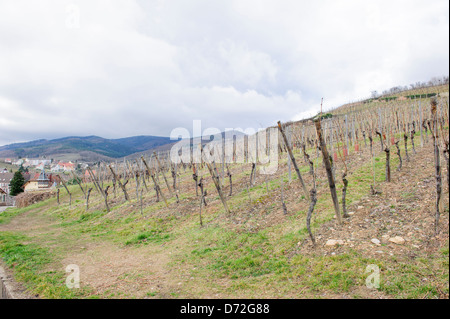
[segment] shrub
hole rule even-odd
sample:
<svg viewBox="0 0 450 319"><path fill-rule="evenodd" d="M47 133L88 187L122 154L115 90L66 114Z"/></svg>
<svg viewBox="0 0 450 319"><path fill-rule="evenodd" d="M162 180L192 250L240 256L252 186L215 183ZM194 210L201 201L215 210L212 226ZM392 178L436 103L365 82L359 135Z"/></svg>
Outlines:
<svg viewBox="0 0 450 319"><path fill-rule="evenodd" d="M10 182L10 194L11 196L15 196L25 191L24 190L23 188L22 188L25 182L25 180L21 172L20 171L16 171L14 175L12 180Z"/></svg>

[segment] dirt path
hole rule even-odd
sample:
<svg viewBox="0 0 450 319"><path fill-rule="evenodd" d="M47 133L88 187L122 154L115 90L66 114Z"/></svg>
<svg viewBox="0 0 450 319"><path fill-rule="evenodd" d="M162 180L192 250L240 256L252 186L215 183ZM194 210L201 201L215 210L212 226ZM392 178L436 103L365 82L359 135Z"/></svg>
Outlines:
<svg viewBox="0 0 450 319"><path fill-rule="evenodd" d="M14 217L9 223L5 224L0 224L0 231L17 231L30 234L37 233L47 232L53 226L59 223L49 217L39 213L41 208L37 208L26 212Z"/></svg>
<svg viewBox="0 0 450 319"><path fill-rule="evenodd" d="M169 255L162 249L148 249L148 247L121 247L108 243L89 243L77 252L71 253L68 257L61 261L62 265L76 264L80 270L80 277L81 285L87 285L93 288L95 293L103 297L120 298L134 297L135 298L171 298L177 287L168 265L170 261Z"/></svg>
<svg viewBox="0 0 450 319"><path fill-rule="evenodd" d="M88 236L84 238L78 238L73 242L69 240L63 244L59 241L59 245L64 245L66 257L48 266L49 270L59 270L64 271L68 265L75 264L80 268L81 285L92 287L94 293L103 296L108 296L112 298L124 298L128 297L145 298L172 298L178 289L177 274L171 274L169 265L171 254L164 250L164 247L156 246L146 246L136 247L120 246L113 243L94 241ZM64 233L64 228L58 227L59 222L39 212L41 208L37 208L21 214L12 219L9 223L0 225L0 231L7 231L18 232L33 237L45 234L46 240L54 240L60 236L71 236ZM11 271L5 267L5 271ZM50 244L50 248L55 244Z"/></svg>

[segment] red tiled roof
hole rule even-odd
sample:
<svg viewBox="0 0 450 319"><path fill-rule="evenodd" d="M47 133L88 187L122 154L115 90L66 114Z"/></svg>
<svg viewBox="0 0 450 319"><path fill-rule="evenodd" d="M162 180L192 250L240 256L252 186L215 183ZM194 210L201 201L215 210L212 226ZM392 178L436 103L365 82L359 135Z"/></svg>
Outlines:
<svg viewBox="0 0 450 319"><path fill-rule="evenodd" d="M58 165L61 167L72 168L76 165L73 163L63 162L59 162Z"/></svg>

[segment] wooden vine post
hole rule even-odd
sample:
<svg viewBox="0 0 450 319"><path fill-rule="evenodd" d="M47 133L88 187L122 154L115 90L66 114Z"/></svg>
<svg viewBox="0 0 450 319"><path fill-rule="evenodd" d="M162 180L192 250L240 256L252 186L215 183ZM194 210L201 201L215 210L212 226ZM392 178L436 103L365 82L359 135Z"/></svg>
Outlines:
<svg viewBox="0 0 450 319"><path fill-rule="evenodd" d="M231 197L232 195L232 175L229 168L228 164L226 164L227 174L227 175L229 178L230 189L229 192L228 196Z"/></svg>
<svg viewBox="0 0 450 319"><path fill-rule="evenodd" d="M289 154L291 160L298 177L299 181L300 182L303 189L305 198L309 200L310 198L304 182L294 156L290 147L285 133L281 125L281 121L278 121L278 128L283 138L284 142Z"/></svg>
<svg viewBox="0 0 450 319"><path fill-rule="evenodd" d="M201 191L200 205L199 216L200 220L200 224L201 228L203 226L202 217L202 205L204 201L203 181L203 178L200 178L200 180L198 184ZM206 201L205 203L205 209L206 207Z"/></svg>
<svg viewBox="0 0 450 319"><path fill-rule="evenodd" d="M408 136L406 126L406 124L404 124L404 136L403 134L404 140L405 153L406 161L408 162L410 161L408 153L408 146L407 142L408 140Z"/></svg>
<svg viewBox="0 0 450 319"><path fill-rule="evenodd" d="M195 183L196 196L198 197L198 185L199 187L198 180L198 176L196 168L195 163L192 164L193 176L192 174L193 178L193 179Z"/></svg>
<svg viewBox="0 0 450 319"><path fill-rule="evenodd" d="M342 201L343 217L345 218L349 218L350 216L347 211L346 204L346 197L348 185L348 181L346 177L347 177L348 171L347 165L344 158L342 156L340 150L339 143L337 143L337 152L342 162L344 167L344 171L342 175L343 186L342 193ZM340 131L340 126L338 121L338 128Z"/></svg>
<svg viewBox="0 0 450 319"><path fill-rule="evenodd" d="M422 111L420 101L419 102L419 121L418 125L420 130L420 136L421 146L423 149L424 143L424 141L422 129L423 125L422 127L423 120L422 122Z"/></svg>
<svg viewBox="0 0 450 319"><path fill-rule="evenodd" d="M110 212L110 209L107 200L109 185L104 191L98 181L96 179L90 168L88 167L87 169L93 180L94 186L95 184L98 188L100 193L104 199L107 212Z"/></svg>
<svg viewBox="0 0 450 319"><path fill-rule="evenodd" d="M311 239L314 247L315 245L315 238L312 232L311 227L311 220L314 209L317 202L317 198L316 181L314 170L314 165L312 168L313 187L310 191L310 207L309 205L306 221L307 229Z"/></svg>
<svg viewBox="0 0 450 319"><path fill-rule="evenodd" d="M96 183L95 182L95 176L92 170L88 167L87 170L89 174L95 188L98 193L100 193L101 192L99 188L98 188Z"/></svg>
<svg viewBox="0 0 450 319"><path fill-rule="evenodd" d="M110 190L110 185L106 186L106 187L103 192L104 196L105 205L108 213L109 212L110 212L109 204L108 203L108 199L107 199L109 194L108 193L109 188Z"/></svg>
<svg viewBox="0 0 450 319"><path fill-rule="evenodd" d="M381 132L376 131L376 134L379 135L381 141L382 149L383 147L386 154L386 163L385 176L385 180L386 182L390 182L391 180L390 159L390 150L388 146L387 147L387 143L385 147L384 147L383 138L383 136Z"/></svg>
<svg viewBox="0 0 450 319"><path fill-rule="evenodd" d="M448 105L446 102L446 106L444 108L444 113L440 119L439 123L441 135L441 140L443 156L446 161L447 167L447 191L449 191L450 189L450 180L449 159L449 143L448 134L445 134L444 128L446 124L448 128L449 120Z"/></svg>
<svg viewBox="0 0 450 319"><path fill-rule="evenodd" d="M86 198L86 211L88 211L89 207L89 202L90 194L93 188L89 188L87 191Z"/></svg>
<svg viewBox="0 0 450 319"><path fill-rule="evenodd" d="M321 115L320 115L314 119L317 134L322 152L323 158L323 162L325 166L331 195L333 202L337 219L339 224L342 224L341 216L340 212L339 205L334 178L333 176L331 164L325 142L323 138L321 124Z"/></svg>
<svg viewBox="0 0 450 319"><path fill-rule="evenodd" d="M166 205L167 208L168 206L168 204L166 199L160 188L160 187L155 177L155 175L150 169L148 165L143 156L141 158L151 177L154 183L156 193L157 197L161 196L163 199Z"/></svg>
<svg viewBox="0 0 450 319"><path fill-rule="evenodd" d="M72 195L67 186L65 182L61 177L62 176L57 175L63 184L64 187L69 195L69 206L71 206L71 199Z"/></svg>
<svg viewBox="0 0 450 319"><path fill-rule="evenodd" d="M176 202L179 203L179 194L178 196L179 188L178 190L176 185L177 181L177 164L170 164L171 173L173 180L173 187L175 194L176 198Z"/></svg>
<svg viewBox="0 0 450 319"><path fill-rule="evenodd" d="M136 184L136 199L138 200L140 199L139 194L139 189L141 185L140 180L140 176L138 171L136 171L134 172Z"/></svg>
<svg viewBox="0 0 450 319"><path fill-rule="evenodd" d="M395 142L395 144L397 149L397 153L399 160L399 165L397 169L397 171L400 171L402 167L402 160L401 153L399 145L399 141Z"/></svg>
<svg viewBox="0 0 450 319"><path fill-rule="evenodd" d="M231 214L230 208L229 210L224 194L223 196L223 193L220 184L219 176L215 173L216 170L212 168L212 167L209 162L205 162L205 163L207 167L210 172L210 174L218 192L220 198L222 202L226 212L229 214Z"/></svg>
<svg viewBox="0 0 450 319"><path fill-rule="evenodd" d="M439 231L439 224L441 204L442 188L442 183L441 170L440 159L439 140L438 142L439 137L437 125L437 102L434 98L431 102L431 111L432 117L431 122L432 123L428 122L429 128L432 134L433 139L434 153L435 168L436 188L436 199L435 230L436 235Z"/></svg>
<svg viewBox="0 0 450 319"><path fill-rule="evenodd" d="M346 139L346 148L344 150L344 156L346 161L349 155L349 143L348 139L349 135L348 126L348 117L349 116L345 115L345 125L346 129L345 133Z"/></svg>
<svg viewBox="0 0 450 319"><path fill-rule="evenodd" d="M118 182L119 186L122 190L124 194L126 202L127 201L129 201L129 196L127 192L125 187L128 181L123 184L121 183L120 178L117 178L116 174L110 164L109 166L108 166L110 170L113 175L113 178Z"/></svg>
<svg viewBox="0 0 450 319"><path fill-rule="evenodd" d="M162 174L166 185L168 189L170 194L172 194L172 191L170 187L167 179L164 172L164 168L162 167L158 157L155 151L153 153L156 159L157 164L158 168L158 170L160 170Z"/></svg>

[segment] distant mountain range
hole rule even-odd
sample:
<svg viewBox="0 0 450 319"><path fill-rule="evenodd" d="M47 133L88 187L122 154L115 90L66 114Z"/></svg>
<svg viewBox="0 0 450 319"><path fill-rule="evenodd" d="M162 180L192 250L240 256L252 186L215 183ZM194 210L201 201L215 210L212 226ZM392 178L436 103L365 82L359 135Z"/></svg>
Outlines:
<svg viewBox="0 0 450 319"><path fill-rule="evenodd" d="M42 139L29 142L12 144L0 147L0 157L11 157L15 158L20 157L29 157L34 158L38 157L55 158L64 157L70 159L72 154L74 159L89 161L94 160L118 158L124 157L136 153L158 148L165 145L176 143L168 137L148 136L138 136L116 139L108 139L96 136L78 137L73 136L50 140Z"/></svg>
<svg viewBox="0 0 450 319"><path fill-rule="evenodd" d="M178 140L172 140L168 137L148 136L137 136L115 139L108 139L96 136L78 137L72 136L51 140L43 139L26 142L0 146L0 158L16 158L20 157L37 158L42 158L73 161L77 160L90 162L91 161L105 160L109 161L120 158L132 158L149 151L169 150ZM238 136L241 136L245 134L235 131L232 132ZM206 143L205 137L203 137L202 142ZM189 138L185 141L189 144ZM224 136L223 131L220 135Z"/></svg>

